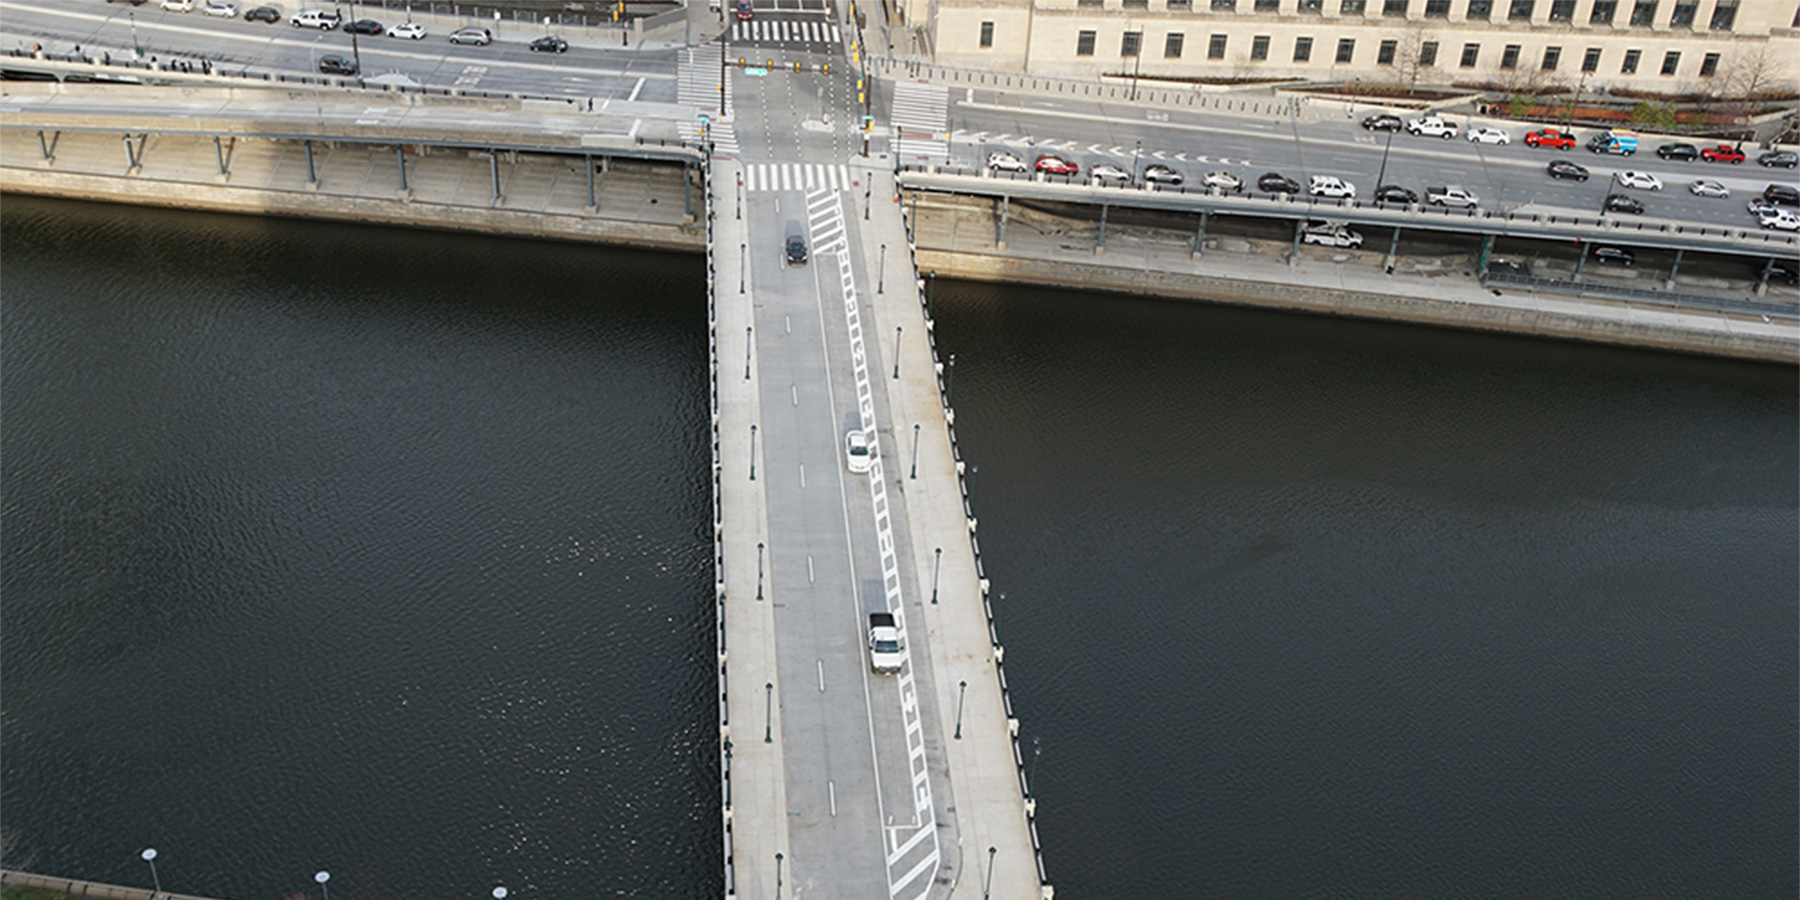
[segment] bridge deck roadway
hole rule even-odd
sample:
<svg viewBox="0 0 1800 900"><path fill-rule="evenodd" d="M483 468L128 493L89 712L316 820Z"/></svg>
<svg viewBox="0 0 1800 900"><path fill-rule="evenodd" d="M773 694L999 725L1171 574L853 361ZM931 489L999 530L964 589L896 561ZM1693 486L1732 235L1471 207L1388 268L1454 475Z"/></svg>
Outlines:
<svg viewBox="0 0 1800 900"><path fill-rule="evenodd" d="M710 186L714 232L724 586L732 883L737 897L971 897L1041 897L1039 871L1020 783L923 309L886 159L851 163L835 191L823 180L809 189L798 169L787 185L737 193L748 165L715 160ZM865 649L866 612L892 607L905 621L909 663L900 675L871 673ZM844 432L873 424L878 463L866 476L846 470ZM812 257L805 266L787 266L781 251L791 221L803 229ZM937 548L943 549L936 604L930 602ZM920 424L916 479L912 474L912 423ZM967 683L957 736L959 684ZM893 378L897 328L900 378Z"/></svg>

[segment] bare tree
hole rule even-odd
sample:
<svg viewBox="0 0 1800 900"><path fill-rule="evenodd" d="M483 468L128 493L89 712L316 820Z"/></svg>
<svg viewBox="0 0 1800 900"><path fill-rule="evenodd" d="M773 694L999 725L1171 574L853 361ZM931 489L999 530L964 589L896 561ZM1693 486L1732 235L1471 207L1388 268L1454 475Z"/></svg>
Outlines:
<svg viewBox="0 0 1800 900"><path fill-rule="evenodd" d="M1721 80L1721 99L1739 115L1748 116L1753 114L1759 100L1782 92L1792 85L1783 83L1782 78L1788 68L1788 59L1766 41L1751 48L1742 48L1734 53Z"/></svg>
<svg viewBox="0 0 1800 900"><path fill-rule="evenodd" d="M1409 93L1413 92L1426 67L1421 64L1424 46L1434 36L1427 29L1425 22L1421 21L1408 22L1401 35L1396 55L1396 86L1403 88Z"/></svg>

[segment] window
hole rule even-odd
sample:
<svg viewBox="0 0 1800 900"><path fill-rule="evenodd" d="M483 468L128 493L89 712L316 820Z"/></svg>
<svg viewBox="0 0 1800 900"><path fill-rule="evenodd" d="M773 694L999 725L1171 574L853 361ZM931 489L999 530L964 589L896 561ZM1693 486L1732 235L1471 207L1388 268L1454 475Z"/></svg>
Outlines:
<svg viewBox="0 0 1800 900"><path fill-rule="evenodd" d="M1347 64L1352 62L1355 44L1355 39L1344 38L1339 40L1337 47L1336 58L1336 63L1341 64Z"/></svg>
<svg viewBox="0 0 1800 900"><path fill-rule="evenodd" d="M1602 52L1601 48L1588 48L1585 53L1581 69L1582 73L1592 73L1598 70Z"/></svg>
<svg viewBox="0 0 1800 900"><path fill-rule="evenodd" d="M1478 61L1480 47L1480 43L1465 43L1463 49L1460 63L1460 67L1466 69L1475 67Z"/></svg>
<svg viewBox="0 0 1800 900"><path fill-rule="evenodd" d="M1384 0L1382 13L1384 17L1404 17L1408 14L1409 0Z"/></svg>
<svg viewBox="0 0 1800 900"><path fill-rule="evenodd" d="M1076 56L1093 56L1095 51L1096 32L1092 30L1084 30L1079 32Z"/></svg>
<svg viewBox="0 0 1800 900"><path fill-rule="evenodd" d="M1658 5L1656 0L1636 0L1630 17L1629 24L1634 27L1647 27L1652 25Z"/></svg>
<svg viewBox="0 0 1800 900"><path fill-rule="evenodd" d="M1148 0L1123 0L1122 8L1127 9L1148 9Z"/></svg>
<svg viewBox="0 0 1800 900"><path fill-rule="evenodd" d="M1340 14L1347 16L1359 16L1364 15L1366 8L1366 0L1341 0L1340 7Z"/></svg>
<svg viewBox="0 0 1800 900"><path fill-rule="evenodd" d="M1728 31L1733 28L1738 7L1737 0L1720 0L1711 17L1710 30L1717 31ZM1800 13L1797 13L1797 21L1800 21Z"/></svg>
<svg viewBox="0 0 1800 900"><path fill-rule="evenodd" d="M1166 36L1164 57L1168 59L1177 59L1181 57L1184 50L1185 34L1181 32L1171 32Z"/></svg>
<svg viewBox="0 0 1800 900"><path fill-rule="evenodd" d="M1268 59L1268 52L1270 44L1270 36L1266 35L1258 35L1253 37L1251 52L1249 57L1254 61L1261 61Z"/></svg>
<svg viewBox="0 0 1800 900"><path fill-rule="evenodd" d="M1621 74L1631 75L1636 73L1641 55L1641 51L1636 49L1626 51L1621 67Z"/></svg>
<svg viewBox="0 0 1800 900"><path fill-rule="evenodd" d="M1322 13L1324 0L1299 0L1297 7L1297 12L1308 13Z"/></svg>
<svg viewBox="0 0 1800 900"><path fill-rule="evenodd" d="M1450 6L1450 0L1425 0L1424 16L1428 18L1447 18Z"/></svg>
<svg viewBox="0 0 1800 900"><path fill-rule="evenodd" d="M991 48L993 44L994 27L995 23L991 21L983 21L980 26L980 41L979 46L983 48Z"/></svg>
<svg viewBox="0 0 1800 900"><path fill-rule="evenodd" d="M1516 44L1512 44L1504 46L1500 67L1505 70L1509 70L1516 69L1518 60L1520 54L1521 46Z"/></svg>
<svg viewBox="0 0 1800 900"><path fill-rule="evenodd" d="M1140 53L1143 35L1141 31L1126 31L1122 37L1120 53L1122 57L1129 58L1137 57Z"/></svg>
<svg viewBox="0 0 1800 900"><path fill-rule="evenodd" d="M1696 0L1685 0L1685 2L1678 2L1674 5L1669 23L1671 27L1691 27L1695 21L1698 4Z"/></svg>
<svg viewBox="0 0 1800 900"><path fill-rule="evenodd" d="M1518 21L1529 21L1534 11L1535 0L1511 0L1508 16L1509 20Z"/></svg>
<svg viewBox="0 0 1800 900"><path fill-rule="evenodd" d="M1713 52L1705 54L1699 73L1700 77L1713 77L1716 73L1720 57L1719 53Z"/></svg>
<svg viewBox="0 0 1800 900"><path fill-rule="evenodd" d="M1548 18L1552 22L1572 22L1574 17L1575 0L1552 0L1550 12Z"/></svg>
<svg viewBox="0 0 1800 900"><path fill-rule="evenodd" d="M1555 71L1560 61L1561 47L1557 46L1546 47L1543 58L1542 67L1542 71Z"/></svg>
<svg viewBox="0 0 1800 900"><path fill-rule="evenodd" d="M1279 12L1279 0L1254 0L1254 12Z"/></svg>
<svg viewBox="0 0 1800 900"><path fill-rule="evenodd" d="M1397 40L1388 39L1381 41L1378 50L1378 56L1377 61L1378 65L1393 65L1395 56L1397 49Z"/></svg>
<svg viewBox="0 0 1800 900"><path fill-rule="evenodd" d="M1078 0L1078 7L1083 8L1103 8L1104 4L1103 0Z"/></svg>
<svg viewBox="0 0 1800 900"><path fill-rule="evenodd" d="M1492 14L1493 0L1469 0L1466 18L1472 20L1483 20L1490 19Z"/></svg>
<svg viewBox="0 0 1800 900"><path fill-rule="evenodd" d="M1172 11L1179 10L1191 11L1191 0L1168 0L1168 9Z"/></svg>
<svg viewBox="0 0 1800 900"><path fill-rule="evenodd" d="M1595 0L1590 15L1590 25L1612 25L1615 16L1617 4L1616 0Z"/></svg>
<svg viewBox="0 0 1800 900"><path fill-rule="evenodd" d="M1210 7L1212 11L1219 12L1236 12L1237 0L1211 0ZM1173 7L1175 4L1171 2L1170 6Z"/></svg>
<svg viewBox="0 0 1800 900"><path fill-rule="evenodd" d="M1300 37L1296 38L1293 57L1293 62L1309 62L1313 41L1312 37Z"/></svg>
<svg viewBox="0 0 1800 900"><path fill-rule="evenodd" d="M1680 51L1668 51L1665 54L1661 69L1660 74L1664 76L1671 76L1675 75L1678 68L1681 55Z"/></svg>
<svg viewBox="0 0 1800 900"><path fill-rule="evenodd" d="M1418 63L1421 68L1435 67L1439 44L1437 41L1429 41L1421 44L1419 54Z"/></svg>

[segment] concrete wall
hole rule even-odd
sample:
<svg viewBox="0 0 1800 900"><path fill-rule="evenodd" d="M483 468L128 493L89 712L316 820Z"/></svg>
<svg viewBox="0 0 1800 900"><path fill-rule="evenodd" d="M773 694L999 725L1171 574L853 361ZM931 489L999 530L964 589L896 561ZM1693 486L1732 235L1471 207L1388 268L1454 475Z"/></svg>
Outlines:
<svg viewBox="0 0 1800 900"><path fill-rule="evenodd" d="M121 886L0 869L0 885L8 888L27 889L57 893L68 897L97 898L104 900L208 900L208 898L169 892L158 893L151 889Z"/></svg>

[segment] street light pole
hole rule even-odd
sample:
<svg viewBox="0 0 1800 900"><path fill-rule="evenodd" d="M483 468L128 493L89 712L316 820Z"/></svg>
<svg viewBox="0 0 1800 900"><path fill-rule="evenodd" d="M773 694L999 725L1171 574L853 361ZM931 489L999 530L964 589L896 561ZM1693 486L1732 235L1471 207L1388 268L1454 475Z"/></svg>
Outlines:
<svg viewBox="0 0 1800 900"><path fill-rule="evenodd" d="M756 599L760 601L764 599L763 583L764 579L764 543L759 541L758 546L758 590Z"/></svg>
<svg viewBox="0 0 1800 900"><path fill-rule="evenodd" d="M914 429L914 437L912 451L912 462L910 478L916 480L917 465L918 457L918 445L920 430L920 424L915 422Z"/></svg>
<svg viewBox="0 0 1800 900"><path fill-rule="evenodd" d="M932 579L932 587L931 604L938 604L938 590L939 572L941 565L941 561L942 547L934 549L934 565Z"/></svg>
<svg viewBox="0 0 1800 900"><path fill-rule="evenodd" d="M756 449L756 439L757 425L753 423L750 427L750 459L749 480L754 481L755 477Z"/></svg>
<svg viewBox="0 0 1800 900"><path fill-rule="evenodd" d="M765 718L765 743L772 743L772 682L765 682L766 697Z"/></svg>
<svg viewBox="0 0 1800 900"><path fill-rule="evenodd" d="M961 723L964 697L966 693L967 681L959 681L959 698L957 708L955 733L953 737L957 740L961 740Z"/></svg>
<svg viewBox="0 0 1800 900"><path fill-rule="evenodd" d="M1388 135L1376 183L1376 199L1379 203L1381 189L1384 183L1385 173L1385 168L1387 164L1393 138L1396 130L1390 129L1387 133Z"/></svg>
<svg viewBox="0 0 1800 900"><path fill-rule="evenodd" d="M329 900L328 882L330 877L329 871L321 870L315 874L314 878L315 882L319 884L323 893L324 900Z"/></svg>
<svg viewBox="0 0 1800 900"><path fill-rule="evenodd" d="M893 378L897 380L899 376L901 337L903 326L896 325L896 339L894 353L894 359Z"/></svg>
<svg viewBox="0 0 1800 900"><path fill-rule="evenodd" d="M988 865L983 891L983 900L989 900L994 867L993 866L994 858L998 849L990 845Z"/></svg>
<svg viewBox="0 0 1800 900"><path fill-rule="evenodd" d="M160 885L160 880L154 862L158 852L153 848L147 848L141 852L140 857L149 864L153 877L153 883L155 887L157 897L162 897L162 892Z"/></svg>

